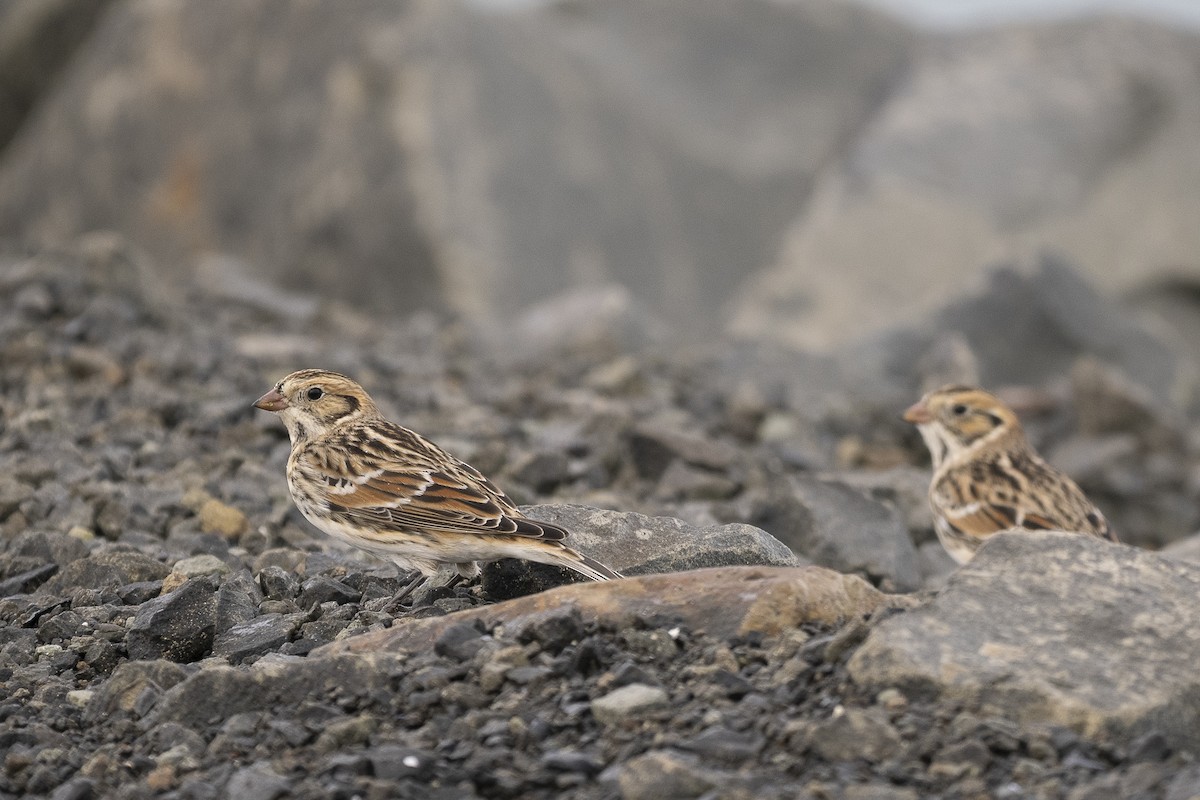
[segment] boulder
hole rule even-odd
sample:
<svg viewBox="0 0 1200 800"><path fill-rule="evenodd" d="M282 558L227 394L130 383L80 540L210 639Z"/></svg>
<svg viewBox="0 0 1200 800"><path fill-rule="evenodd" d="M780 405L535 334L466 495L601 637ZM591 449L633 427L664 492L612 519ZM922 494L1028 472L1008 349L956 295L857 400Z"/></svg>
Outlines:
<svg viewBox="0 0 1200 800"><path fill-rule="evenodd" d="M624 575L678 572L706 567L729 565L752 565L793 566L798 563L795 554L785 545L761 529L745 524L720 524L698 527L673 517L655 516L575 505L541 505L521 508L531 518L560 525L570 532L568 543L574 548ZM482 565L482 586L491 599L502 600L534 593L569 582L587 580L569 569L520 560L505 559Z"/></svg>
<svg viewBox="0 0 1200 800"><path fill-rule="evenodd" d="M924 52L821 183L787 235L776 265L752 279L734 306L731 328L739 333L821 348L917 319L973 285L995 260L1036 247L1050 247L1081 264L1104 292L1128 292L1182 279L1194 284L1200 276L1200 199L1193 190L1200 180L1200 93L1196 90L1195 59L1200 33L1125 17L1099 17L950 34Z"/></svg>
<svg viewBox="0 0 1200 800"><path fill-rule="evenodd" d="M1161 555L1165 557L1188 562L1193 562L1200 566L1200 532L1185 538L1171 543L1161 550Z"/></svg>
<svg viewBox="0 0 1200 800"><path fill-rule="evenodd" d="M984 707L1024 725L1041 723L1069 727L1090 738L1128 744L1141 735L1157 730L1173 748L1193 749L1200 745L1200 707L1194 702L1200 687L1195 665L1200 659L1200 609L1195 600L1200 587L1200 566L1086 536L1053 532L1018 532L991 536L972 561L952 575L943 590L926 605L880 622L848 663L851 678L862 688L874 692L896 687L910 697L934 697L972 707Z"/></svg>
<svg viewBox="0 0 1200 800"><path fill-rule="evenodd" d="M503 322L509 330L515 309L586 283L617 282L677 323L712 329L720 305L746 273L767 263L817 173L840 151L845 134L871 111L914 45L914 33L882 14L851 4L785 4L756 0L733 7L720 2L609 0L591 3L483 7L466 1L406 4L368 0L349 12L328 4L270 6L241 0L215 0L209 5L115 2L0 165L0 232L58 245L90 230L111 229L127 235L182 277L193 277L196 253L220 253L262 276L391 314L438 307Z"/></svg>

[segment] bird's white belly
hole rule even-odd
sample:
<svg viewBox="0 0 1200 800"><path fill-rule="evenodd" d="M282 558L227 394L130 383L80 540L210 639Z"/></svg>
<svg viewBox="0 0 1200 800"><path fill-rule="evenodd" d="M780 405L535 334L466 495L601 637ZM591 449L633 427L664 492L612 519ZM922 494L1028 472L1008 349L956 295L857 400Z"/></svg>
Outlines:
<svg viewBox="0 0 1200 800"><path fill-rule="evenodd" d="M299 508L307 520L324 533L338 540L392 562L404 569L419 569L427 575L437 573L439 564L463 564L479 561L487 562L503 558L517 558L565 566L567 561L560 549L531 540L514 541L505 537L486 534L440 532L416 533L394 530L379 533L324 516L298 503Z"/></svg>

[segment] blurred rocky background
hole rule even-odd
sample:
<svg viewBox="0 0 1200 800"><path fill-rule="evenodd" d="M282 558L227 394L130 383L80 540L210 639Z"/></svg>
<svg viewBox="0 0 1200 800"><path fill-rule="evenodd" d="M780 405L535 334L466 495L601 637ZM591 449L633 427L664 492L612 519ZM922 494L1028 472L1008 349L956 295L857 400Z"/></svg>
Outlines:
<svg viewBox="0 0 1200 800"><path fill-rule="evenodd" d="M94 230L118 230L153 258L159 279L226 283L229 269L393 315L435 308L504 326L526 306L580 287L617 285L686 335L733 333L826 347L926 313L974 286L988 265L1048 246L1063 255L1098 289L1191 320L1200 263L1198 36L1194 30L1126 17L1089 17L932 35L875 9L840 0L797 3L634 0L505 4L363 0L351 12L335 4L221 0L204 4L27 0L6 6L0 55L4 62L0 131L12 132L0 163L0 235L33 246L57 245Z"/></svg>
<svg viewBox="0 0 1200 800"><path fill-rule="evenodd" d="M547 3L18 0L0 4L0 674L0 800L10 797L796 797L1196 797L1196 596L1200 576L1200 28L1115 14L936 31L851 1L567 0ZM565 579L505 561L486 570L481 587L423 591L397 622L384 609L401 575L316 535L294 510L282 478L289 445L280 423L248 405L285 372L311 365L358 378L388 413L491 474L518 501L574 530L579 546L637 578L507 600ZM935 540L927 507L928 453L899 413L928 387L979 381L1016 406L1038 448L1096 499L1127 547L1052 535L1002 540L957 572Z"/></svg>

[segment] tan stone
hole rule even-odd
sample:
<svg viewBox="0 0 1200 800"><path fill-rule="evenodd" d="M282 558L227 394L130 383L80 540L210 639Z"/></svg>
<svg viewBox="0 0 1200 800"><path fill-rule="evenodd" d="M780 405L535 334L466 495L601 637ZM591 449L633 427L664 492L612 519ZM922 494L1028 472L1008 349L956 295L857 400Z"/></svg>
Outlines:
<svg viewBox="0 0 1200 800"><path fill-rule="evenodd" d="M243 512L216 499L209 499L200 507L199 514L202 531L216 533L228 539L235 539L247 530L248 522Z"/></svg>
<svg viewBox="0 0 1200 800"><path fill-rule="evenodd" d="M719 567L676 573L634 577L616 581L574 584L492 605L427 619L399 619L392 628L332 643L318 650L323 653L429 650L441 632L451 625L481 620L488 629L501 625L512 628L527 626L541 615L558 614L569 608L577 610L585 622L596 622L617 628L631 626L635 619L655 618L679 619L683 625L721 638L756 631L774 635L807 622L836 624L867 615L886 606L908 607L917 602L909 596L884 594L860 578L812 566L806 567Z"/></svg>
<svg viewBox="0 0 1200 800"><path fill-rule="evenodd" d="M171 789L177 784L177 775L175 767L169 764L165 764L156 767L147 774L146 781L147 787L156 792L166 791Z"/></svg>
<svg viewBox="0 0 1200 800"><path fill-rule="evenodd" d="M188 576L180 572L170 572L163 580L163 584L161 594L165 595L177 589L188 581Z"/></svg>

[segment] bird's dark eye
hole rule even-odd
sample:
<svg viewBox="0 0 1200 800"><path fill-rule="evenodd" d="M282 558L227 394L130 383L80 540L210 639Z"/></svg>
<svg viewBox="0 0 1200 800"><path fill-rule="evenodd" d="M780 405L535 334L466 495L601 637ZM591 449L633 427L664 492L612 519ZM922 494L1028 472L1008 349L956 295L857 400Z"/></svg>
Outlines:
<svg viewBox="0 0 1200 800"><path fill-rule="evenodd" d="M967 413L968 409L967 405L961 404L957 404L951 408L952 413L957 416L961 416Z"/></svg>
<svg viewBox="0 0 1200 800"><path fill-rule="evenodd" d="M312 387L306 392L308 399L314 401L320 399L324 394L323 390L319 387Z"/></svg>

